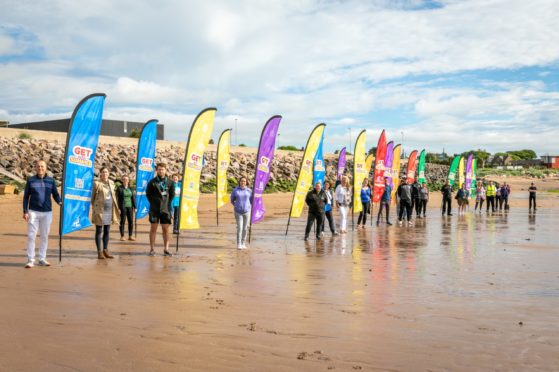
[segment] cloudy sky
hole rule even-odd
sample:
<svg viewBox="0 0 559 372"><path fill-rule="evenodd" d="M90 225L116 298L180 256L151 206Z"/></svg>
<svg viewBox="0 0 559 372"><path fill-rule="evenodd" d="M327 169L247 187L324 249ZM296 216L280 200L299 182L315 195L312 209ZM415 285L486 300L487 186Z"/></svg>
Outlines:
<svg viewBox="0 0 559 372"><path fill-rule="evenodd" d="M81 97L94 92L107 93L104 118L139 121L157 118L166 125L166 139L185 141L194 116L205 107L217 107L215 134L238 123L238 143L257 146L262 125L273 114L283 115L279 139L281 145L303 146L313 126L321 122L327 123L325 149L330 152L350 144L360 130L367 129L367 148L374 146L383 127L389 139L404 143L406 151L423 148L435 152L459 152L479 147L490 152L530 148L541 154L559 152L559 2L555 0L523 0L421 1L417 0L353 1L299 0L257 1L99 0L87 2L64 0L0 0L0 119L14 123L68 117Z"/></svg>

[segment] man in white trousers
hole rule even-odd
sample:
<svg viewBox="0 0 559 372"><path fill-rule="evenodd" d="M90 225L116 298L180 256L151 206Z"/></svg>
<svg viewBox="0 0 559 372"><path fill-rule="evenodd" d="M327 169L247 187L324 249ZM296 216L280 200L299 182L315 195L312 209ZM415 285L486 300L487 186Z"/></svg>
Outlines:
<svg viewBox="0 0 559 372"><path fill-rule="evenodd" d="M40 232L39 266L50 266L50 264L46 259L48 240L52 218L52 209L51 198L54 198L55 202L60 205L61 201L54 179L46 175L47 166L44 160L38 160L35 164L36 175L29 178L25 186L23 202L23 219L28 223L28 230L27 251L28 261L24 268L30 268L34 267L35 259L35 243L37 232Z"/></svg>

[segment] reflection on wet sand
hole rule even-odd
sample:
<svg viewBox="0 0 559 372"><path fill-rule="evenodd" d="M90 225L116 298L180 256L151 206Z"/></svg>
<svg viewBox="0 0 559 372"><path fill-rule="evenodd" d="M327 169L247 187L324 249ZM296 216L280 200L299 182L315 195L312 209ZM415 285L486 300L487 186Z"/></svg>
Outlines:
<svg viewBox="0 0 559 372"><path fill-rule="evenodd" d="M267 370L345 369L440 370L521 370L534 369L551 370L559 364L559 275L556 238L559 214L553 209L536 214L520 211L441 216L434 211L425 219L416 220L414 226L378 226L333 237L326 231L322 240L302 241L303 224L295 220L288 236L279 220L266 221L255 228L251 249L242 252L231 247L234 225L215 227L182 235L179 254L171 258L124 254L111 262L97 262L84 254L67 260L63 266L32 273L2 269L0 280L14 284L2 288L3 302L12 305L0 309L0 325L12 341L4 346L5 355L16 355L27 348L49 355L32 337L55 339L59 347L74 351L46 361L47 370L60 362L75 369L130 369L130 360L153 369L205 368L246 370L266 366ZM110 361L90 357L92 348L105 355L119 355ZM8 357L6 368L22 366L20 359ZM49 310L38 319L30 309L45 308ZM81 340L98 340L83 347L73 347ZM29 324L19 322L18 312ZM93 252L93 245L82 249ZM21 295L32 290L33 296Z"/></svg>

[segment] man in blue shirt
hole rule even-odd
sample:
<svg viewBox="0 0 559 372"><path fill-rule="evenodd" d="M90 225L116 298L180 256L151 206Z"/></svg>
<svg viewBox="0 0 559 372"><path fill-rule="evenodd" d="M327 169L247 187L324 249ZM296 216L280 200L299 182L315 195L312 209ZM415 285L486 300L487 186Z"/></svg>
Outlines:
<svg viewBox="0 0 559 372"><path fill-rule="evenodd" d="M377 217L377 223L376 221L377 226L379 225L381 216L383 209L383 207L386 211L386 221L387 225L392 225L389 220L389 214L392 188L389 183L388 178L385 177L385 188L381 198L379 210Z"/></svg>
<svg viewBox="0 0 559 372"><path fill-rule="evenodd" d="M48 240L52 218L52 210L51 197L53 197L56 203L60 205L62 201L58 192L54 179L46 175L47 166L44 160L38 160L35 164L36 175L29 178L24 189L23 206L23 219L28 223L28 234L27 249L28 261L24 268L33 268L35 260L35 241L38 230L40 234L39 265L44 266L50 266L50 264L46 259Z"/></svg>

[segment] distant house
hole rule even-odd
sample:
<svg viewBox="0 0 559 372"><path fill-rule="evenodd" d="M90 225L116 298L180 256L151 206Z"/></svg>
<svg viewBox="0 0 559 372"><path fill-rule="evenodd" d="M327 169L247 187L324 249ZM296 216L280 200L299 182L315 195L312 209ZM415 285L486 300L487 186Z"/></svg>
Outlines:
<svg viewBox="0 0 559 372"><path fill-rule="evenodd" d="M134 129L139 133L143 127L144 123L138 122L103 119L101 129L100 135L120 137L129 137ZM51 120L47 121L33 122L14 124L9 124L9 128L17 128L29 130L40 130L56 132L67 132L70 121L70 117L65 119ZM164 139L164 124L157 124L157 133L156 137L159 141Z"/></svg>
<svg viewBox="0 0 559 372"><path fill-rule="evenodd" d="M545 156L541 156L542 164L548 168L550 168L559 169L559 155L547 155Z"/></svg>
<svg viewBox="0 0 559 372"><path fill-rule="evenodd" d="M489 157L487 161L487 165L488 163L491 167L504 166L508 166L512 165L513 160L511 155L506 154L508 155L494 155Z"/></svg>
<svg viewBox="0 0 559 372"><path fill-rule="evenodd" d="M538 159L532 159L528 160L513 160L510 165L517 167L519 166L524 168L529 167L542 166L543 164L542 160Z"/></svg>

